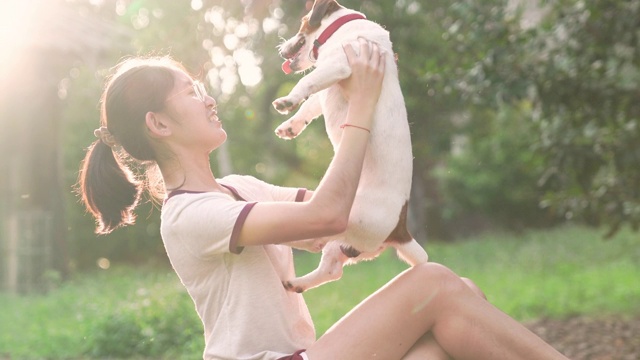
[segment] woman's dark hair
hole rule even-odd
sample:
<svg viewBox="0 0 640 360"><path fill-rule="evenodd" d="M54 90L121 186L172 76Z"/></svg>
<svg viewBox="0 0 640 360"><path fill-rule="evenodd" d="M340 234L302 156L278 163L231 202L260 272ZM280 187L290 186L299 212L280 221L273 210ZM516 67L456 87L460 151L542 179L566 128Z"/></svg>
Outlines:
<svg viewBox="0 0 640 360"><path fill-rule="evenodd" d="M141 180L135 170L141 166L146 169L153 167L157 168L157 157L147 134L145 119L147 113L161 111L168 95L174 87L176 71L188 73L180 64L168 57L155 57L153 58L133 58L125 60L115 67L116 71L108 80L101 99L101 126L107 130L114 142L98 139L89 147L81 168L79 178L79 192L86 207L93 214L97 221L96 234L106 234L121 226L133 224L135 220L134 210L138 203L142 193L146 189L157 195L147 180Z"/></svg>

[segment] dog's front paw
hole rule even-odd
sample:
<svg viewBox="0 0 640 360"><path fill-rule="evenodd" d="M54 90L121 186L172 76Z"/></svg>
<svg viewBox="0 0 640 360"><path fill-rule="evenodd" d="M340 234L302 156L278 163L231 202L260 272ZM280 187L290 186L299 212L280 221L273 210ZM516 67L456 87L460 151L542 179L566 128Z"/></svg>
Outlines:
<svg viewBox="0 0 640 360"><path fill-rule="evenodd" d="M301 286L297 285L292 281L283 281L282 283L285 289L288 291L299 293L301 293L305 291L306 289Z"/></svg>
<svg viewBox="0 0 640 360"><path fill-rule="evenodd" d="M292 111L296 109L302 101L302 99L298 99L290 95L288 96L279 98L275 100L272 104L277 111L282 114L287 114Z"/></svg>
<svg viewBox="0 0 640 360"><path fill-rule="evenodd" d="M275 132L277 136L281 138L286 140L290 140L298 136L306 126L308 123L305 121L296 121L293 119L289 119L276 128Z"/></svg>

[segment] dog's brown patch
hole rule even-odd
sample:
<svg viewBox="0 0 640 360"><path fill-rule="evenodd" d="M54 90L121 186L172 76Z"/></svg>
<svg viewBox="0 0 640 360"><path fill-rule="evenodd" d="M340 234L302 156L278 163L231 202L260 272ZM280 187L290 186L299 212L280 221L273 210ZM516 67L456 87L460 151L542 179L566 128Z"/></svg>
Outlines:
<svg viewBox="0 0 640 360"><path fill-rule="evenodd" d="M342 8L344 8L335 1L332 0L328 1L316 1L310 13L304 16L301 20L301 25L298 33L306 35L316 30L320 25L322 20L325 16L330 14Z"/></svg>
<svg viewBox="0 0 640 360"><path fill-rule="evenodd" d="M285 51L285 48L281 49L281 53L280 54L283 58L287 59L291 59L295 56L297 55L301 48L305 45L306 41L306 40L305 36L298 34L297 37L298 37L298 41L291 47Z"/></svg>
<svg viewBox="0 0 640 360"><path fill-rule="evenodd" d="M309 15L303 18L303 25L300 29L302 33L303 27L307 34L317 29L320 25L323 18L328 15L333 13L338 10L344 8L334 0L316 0L311 11Z"/></svg>
<svg viewBox="0 0 640 360"><path fill-rule="evenodd" d="M305 34L311 33L314 29L311 29L309 23L309 15L305 15L301 20L301 26L298 32L298 33Z"/></svg>
<svg viewBox="0 0 640 360"><path fill-rule="evenodd" d="M396 227L385 241L386 242L404 243L412 241L413 237L410 233L407 227L408 207L408 200L404 205L401 211L399 218L398 223Z"/></svg>

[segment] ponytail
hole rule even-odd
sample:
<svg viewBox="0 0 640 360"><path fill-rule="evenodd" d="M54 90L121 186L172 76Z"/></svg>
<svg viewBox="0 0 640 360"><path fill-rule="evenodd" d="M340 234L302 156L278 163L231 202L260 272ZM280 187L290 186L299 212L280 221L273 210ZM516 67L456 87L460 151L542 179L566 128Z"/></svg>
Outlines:
<svg viewBox="0 0 640 360"><path fill-rule="evenodd" d="M135 215L133 211L139 201L142 188L140 181L136 180L134 175L124 162L116 159L116 151L99 139L92 144L87 153L81 169L79 181L80 191L85 206L93 215L97 222L96 234L107 234L121 226L133 224L135 220Z"/></svg>
<svg viewBox="0 0 640 360"><path fill-rule="evenodd" d="M161 111L168 95L174 86L176 72L187 73L182 65L168 57L159 58L134 58L125 60L116 67L116 73L109 79L101 99L101 127L93 133L99 138L89 148L81 167L77 188L88 211L93 214L97 222L96 233L107 234L119 227L133 224L135 220L134 210L140 199L142 191L147 189L153 197L158 197L162 194L157 185L159 181L150 181L157 177L157 164L156 151L152 145L146 130L145 117L149 111ZM129 166L134 164L137 171L141 164L148 181L139 180Z"/></svg>

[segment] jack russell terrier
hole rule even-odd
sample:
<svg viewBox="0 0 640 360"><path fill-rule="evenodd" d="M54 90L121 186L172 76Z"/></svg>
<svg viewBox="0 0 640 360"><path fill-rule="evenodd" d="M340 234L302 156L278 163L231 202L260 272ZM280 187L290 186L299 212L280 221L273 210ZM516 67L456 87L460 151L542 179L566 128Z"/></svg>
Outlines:
<svg viewBox="0 0 640 360"><path fill-rule="evenodd" d="M301 292L330 281L338 280L342 275L342 266L363 260L376 258L388 245L394 247L400 258L412 266L428 261L427 253L407 230L407 211L411 185L413 160L409 125L404 101L399 82L397 68L394 58L389 33L379 25L366 19L363 14L342 6L335 1L316 0L311 11L302 20L301 28L295 36L281 44L279 48L280 55L286 60L282 66L284 73L301 72L315 66L314 70L300 80L287 96L276 99L273 104L277 111L285 115L302 104L295 114L276 129L276 134L283 139L292 139L299 135L314 118L324 115L326 129L334 150L340 140L342 122L346 119L348 104L337 83L352 74L342 44L356 42L360 37L379 45L381 52L387 52L385 72L381 93L375 112L368 149L346 232L320 245L322 256L318 268L308 274L298 278L283 281L284 286L290 291Z"/></svg>

